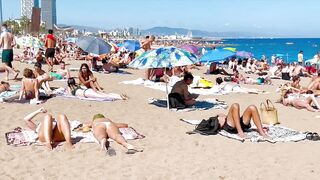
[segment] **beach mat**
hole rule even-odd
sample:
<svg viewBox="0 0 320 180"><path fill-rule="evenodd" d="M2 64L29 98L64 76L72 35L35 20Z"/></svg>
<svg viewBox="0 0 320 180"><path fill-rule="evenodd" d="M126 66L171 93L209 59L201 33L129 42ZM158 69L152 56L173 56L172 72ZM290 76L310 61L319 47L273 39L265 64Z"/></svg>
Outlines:
<svg viewBox="0 0 320 180"><path fill-rule="evenodd" d="M244 132L244 133L246 137L245 139L240 138L237 134L232 134L227 132L223 130L220 131L219 134L225 137L243 142L247 140L251 141L252 142L268 142L272 143L281 142L294 142L301 141L306 139L306 133L301 132L285 127L278 125L272 126L274 125L264 125L262 126L268 128L268 134L269 138L265 138L260 135L257 131L256 127L252 126L248 132ZM196 125L197 125L202 121L200 120L196 120L180 119L180 120L189 124Z"/></svg>
<svg viewBox="0 0 320 180"><path fill-rule="evenodd" d="M195 105L191 107L189 107L182 109L170 108L170 110L182 112L186 112L200 110L219 109L225 109L229 106L224 102L218 101L215 99L206 99L204 100L197 100ZM148 103L162 108L167 108L167 100L165 99L161 99L149 98L148 101Z"/></svg>
<svg viewBox="0 0 320 180"><path fill-rule="evenodd" d="M54 90L53 89L53 94L57 96L54 97L57 97L71 99L76 99L89 101L104 102L112 102L117 100L113 98L91 98L79 97L71 95L66 94L66 89L64 88L59 88Z"/></svg>
<svg viewBox="0 0 320 180"><path fill-rule="evenodd" d="M17 127L12 131L5 133L5 137L6 139L7 145L16 146L23 146L32 145L30 144L42 145L38 140L38 135L34 131ZM71 136L73 143L81 142L82 143L98 143L96 139L94 137L92 131L85 133L73 130L82 123L78 122L80 121L70 121L69 120L72 131L71 132ZM145 136L139 133L133 128L131 127L127 127L129 128L119 128L119 130L124 138L127 140L132 140L145 138ZM108 141L112 141L114 140L108 139Z"/></svg>

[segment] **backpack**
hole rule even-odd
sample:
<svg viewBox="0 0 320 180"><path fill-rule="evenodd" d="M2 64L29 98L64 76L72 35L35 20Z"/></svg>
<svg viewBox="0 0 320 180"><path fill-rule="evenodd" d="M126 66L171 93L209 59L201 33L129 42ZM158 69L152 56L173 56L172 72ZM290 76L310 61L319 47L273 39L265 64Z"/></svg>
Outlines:
<svg viewBox="0 0 320 180"><path fill-rule="evenodd" d="M218 119L218 116L214 116L216 117L211 117L207 120L203 119L200 123L200 124L195 127L194 132L199 133L202 135L215 135L219 132L220 126Z"/></svg>

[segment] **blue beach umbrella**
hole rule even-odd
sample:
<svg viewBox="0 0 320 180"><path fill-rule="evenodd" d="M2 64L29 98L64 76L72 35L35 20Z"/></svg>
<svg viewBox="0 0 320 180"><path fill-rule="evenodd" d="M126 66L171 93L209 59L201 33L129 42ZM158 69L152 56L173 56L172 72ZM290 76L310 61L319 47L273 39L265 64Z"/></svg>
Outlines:
<svg viewBox="0 0 320 180"><path fill-rule="evenodd" d="M163 47L157 49L145 52L141 55L133 60L128 66L133 68L137 68L141 69L146 68L163 68L170 67L183 66L195 64L198 60L196 56L188 51L173 47ZM166 83L167 104L167 108L169 109L168 88Z"/></svg>
<svg viewBox="0 0 320 180"><path fill-rule="evenodd" d="M76 42L76 45L80 47L83 51L90 53L97 54L97 55L106 54L110 52L112 47L110 44L106 43L103 39L91 36L85 36L78 38Z"/></svg>
<svg viewBox="0 0 320 180"><path fill-rule="evenodd" d="M227 58L235 55L235 53L231 51L222 49L214 49L216 50L211 50L206 53L201 57L200 62L207 63L215 62L219 62Z"/></svg>
<svg viewBox="0 0 320 180"><path fill-rule="evenodd" d="M138 57L133 60L129 65L129 67L142 69L145 68L157 68L172 67L189 65L194 64L198 61L197 57L193 54L185 50L173 47L163 47L157 49L145 52Z"/></svg>
<svg viewBox="0 0 320 180"><path fill-rule="evenodd" d="M125 40L123 46L123 47L131 52L132 52L136 51L140 49L140 42L133 40Z"/></svg>

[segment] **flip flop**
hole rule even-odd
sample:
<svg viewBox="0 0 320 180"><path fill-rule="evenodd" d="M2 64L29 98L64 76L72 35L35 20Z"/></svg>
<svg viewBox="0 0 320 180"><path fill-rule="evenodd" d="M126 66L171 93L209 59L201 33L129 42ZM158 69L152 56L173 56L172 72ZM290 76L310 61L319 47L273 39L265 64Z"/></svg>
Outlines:
<svg viewBox="0 0 320 180"><path fill-rule="evenodd" d="M125 153L128 154L134 154L138 152L143 152L143 150L131 149L127 149L129 150Z"/></svg>
<svg viewBox="0 0 320 180"><path fill-rule="evenodd" d="M320 135L319 137L318 133L314 132L312 135L312 140L315 141L319 141L320 139Z"/></svg>
<svg viewBox="0 0 320 180"><path fill-rule="evenodd" d="M108 156L116 156L116 152L113 148L109 147L106 153Z"/></svg>
<svg viewBox="0 0 320 180"><path fill-rule="evenodd" d="M313 140L313 133L312 132L308 132L306 135L306 139L309 140Z"/></svg>

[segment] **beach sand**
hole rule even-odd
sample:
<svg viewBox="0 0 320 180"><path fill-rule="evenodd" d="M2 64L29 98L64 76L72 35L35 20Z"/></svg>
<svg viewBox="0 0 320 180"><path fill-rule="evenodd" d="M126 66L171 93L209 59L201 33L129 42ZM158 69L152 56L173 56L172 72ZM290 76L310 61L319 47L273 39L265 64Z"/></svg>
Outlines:
<svg viewBox="0 0 320 180"><path fill-rule="evenodd" d="M223 137L219 135L213 136L187 135L186 132L192 130L193 126L179 121L180 118L197 119L206 119L219 113L227 113L227 110L213 110L186 112L176 112L146 104L149 97L164 98L166 93L141 86L118 84L125 80L134 80L144 75L142 70L123 69L133 74L94 74L107 92L124 93L131 98L125 101L105 102L93 102L74 99L53 98L41 105L35 105L12 103L0 103L1 120L0 131L0 159L1 163L0 174L0 180L11 179L137 179L141 180L146 179L319 179L320 175L319 163L320 159L320 143L311 141L280 143L273 144L269 143L254 143L247 141L243 143ZM44 146L34 146L13 147L7 145L3 134L18 126L25 127L23 117L42 106L53 114L66 114L70 120L76 120L85 121L90 120L95 113L103 113L114 121L127 123L141 133L147 137L143 139L130 141L133 145L144 150L144 152L131 155L125 154L126 150L112 141L111 145L117 152L116 156L111 157L100 151L98 144L91 143L77 143L74 150L65 150L62 145L51 151L47 150ZM312 113L305 110L298 110L275 103L281 124L283 126L302 131L320 132L320 120L315 117L320 113ZM280 96L274 91L283 80L275 80L273 86L244 85L246 87L263 89L270 92L270 94L255 95L251 94L233 94L221 96L200 96L200 98L215 98L226 101L229 105L233 103L239 103L243 111L245 107L251 104L259 106L261 102L268 98L275 102ZM213 80L218 76L204 75L205 70L203 66L200 70L193 70L194 74ZM31 65L14 62L14 66L22 72L24 67L34 67ZM69 67L78 67L84 61L67 61ZM52 87L65 86L65 82L51 82ZM39 115L35 118L37 122L42 121L43 115ZM309 80L303 79L302 84L306 85ZM78 72L72 72L75 77ZM19 82L10 81L18 84Z"/></svg>

